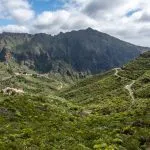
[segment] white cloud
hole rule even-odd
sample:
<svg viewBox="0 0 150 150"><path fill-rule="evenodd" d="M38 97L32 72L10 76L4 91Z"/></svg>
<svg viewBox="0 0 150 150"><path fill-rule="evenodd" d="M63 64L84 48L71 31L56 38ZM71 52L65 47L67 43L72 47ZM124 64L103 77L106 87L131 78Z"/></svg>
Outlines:
<svg viewBox="0 0 150 150"><path fill-rule="evenodd" d="M38 16L37 17L35 21L33 22L34 24L35 29L36 29L43 32L44 30L44 32L48 31L52 33L55 33L55 31L60 31L61 26L67 22L70 16L70 13L68 11L62 10L57 11L53 12L47 11L44 12Z"/></svg>
<svg viewBox="0 0 150 150"><path fill-rule="evenodd" d="M80 29L84 28L91 27L100 31L108 33L112 35L136 44L150 46L149 42L147 42L149 37L150 15L150 0L112 0L114 1L106 0L59 0L64 2L64 6L62 9L54 11L45 11L40 14L35 15L31 5L28 0L0 0L0 18L12 18L17 21L16 25L8 26L0 26L0 31L7 31L9 30L15 32L26 32L35 33L44 32L52 34L56 34L62 31L63 32L70 31L76 29Z"/></svg>
<svg viewBox="0 0 150 150"><path fill-rule="evenodd" d="M59 10L54 12L46 11L39 15L35 20L33 25L34 27L34 32L45 32L53 34L58 34L59 32L63 32L70 31L76 29L86 28L90 26L95 26L97 22L96 21L81 13L73 10L67 11L69 10Z"/></svg>
<svg viewBox="0 0 150 150"><path fill-rule="evenodd" d="M34 15L34 11L32 10L30 5L27 0L0 0L0 15L2 19L2 17L5 18L3 17L9 18L7 17L14 19L16 22L21 23L25 23L25 22L30 20L33 19Z"/></svg>
<svg viewBox="0 0 150 150"><path fill-rule="evenodd" d="M5 32L11 32L24 33L29 33L29 29L27 27L19 25L8 25L6 26L1 26L0 29L0 33Z"/></svg>

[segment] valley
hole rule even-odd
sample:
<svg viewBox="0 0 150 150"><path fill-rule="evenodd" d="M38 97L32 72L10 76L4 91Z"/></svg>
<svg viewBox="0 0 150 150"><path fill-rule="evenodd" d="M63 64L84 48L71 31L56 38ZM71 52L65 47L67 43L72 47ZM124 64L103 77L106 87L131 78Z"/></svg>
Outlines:
<svg viewBox="0 0 150 150"><path fill-rule="evenodd" d="M49 0L0 0L0 150L150 150L150 44L149 40L150 34L150 0Z"/></svg>
<svg viewBox="0 0 150 150"><path fill-rule="evenodd" d="M23 89L24 93L20 94L19 93L7 94L0 93L0 121L1 125L0 130L0 149L20 149L24 148L29 149L68 149L99 150L104 149L113 150L128 149L126 150L139 149L148 149L150 145L150 95L149 91L150 85L150 53L147 52L140 55L140 57L128 63L120 68L115 68L104 73L99 74L87 77L83 79L77 80L67 76L54 76L51 74L39 74L34 71L29 69L25 66L18 66L16 62L11 62L9 69L4 63L0 63L1 69L1 90L9 87L17 89Z"/></svg>

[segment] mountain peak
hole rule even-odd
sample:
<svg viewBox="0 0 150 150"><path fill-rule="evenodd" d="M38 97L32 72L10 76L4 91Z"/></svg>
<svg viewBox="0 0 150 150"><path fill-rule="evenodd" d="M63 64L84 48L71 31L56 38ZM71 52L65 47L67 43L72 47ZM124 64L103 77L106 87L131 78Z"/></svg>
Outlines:
<svg viewBox="0 0 150 150"><path fill-rule="evenodd" d="M89 31L93 31L95 30L90 27L89 27L85 30Z"/></svg>
<svg viewBox="0 0 150 150"><path fill-rule="evenodd" d="M2 48L10 47L10 51L12 51L16 62L27 64L31 69L31 66L34 70L45 73L56 71L55 72L67 73L69 69L70 74L83 72L85 73L89 72L92 74L94 74L111 69L111 68L121 66L130 60L138 56L141 52L139 47L123 41L108 35L95 30L91 28L86 29L77 31L73 31L66 33L61 33L56 36L53 36L46 34L41 33L33 35L17 33L3 33L8 35L6 37L1 33L0 40L1 45L0 50L1 53Z"/></svg>

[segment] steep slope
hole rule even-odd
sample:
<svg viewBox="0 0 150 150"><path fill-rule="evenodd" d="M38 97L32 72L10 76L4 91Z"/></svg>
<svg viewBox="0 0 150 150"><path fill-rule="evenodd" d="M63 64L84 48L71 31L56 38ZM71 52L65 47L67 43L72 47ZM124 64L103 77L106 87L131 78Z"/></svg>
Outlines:
<svg viewBox="0 0 150 150"><path fill-rule="evenodd" d="M46 83L51 85L51 81L37 78L35 82L40 81L41 87L43 83L44 91L47 91L45 95L41 92L28 92L21 95L4 95L0 92L0 125L1 123L0 132L0 149L4 150L13 149L55 149L59 150L63 149L70 150L121 150L147 150L150 146L150 95L149 91L150 83L150 52L148 52L143 54L138 58L131 62L121 68L114 68L114 69L102 74L87 78L68 88L62 88L60 92L47 92L51 90L45 85ZM30 81L35 81L34 77ZM30 85L29 81L26 85ZM36 87L35 83L32 87Z"/></svg>
<svg viewBox="0 0 150 150"><path fill-rule="evenodd" d="M59 35L53 36L45 34L37 34L33 35L27 34L18 34L4 33L0 35L0 60L1 59L5 51L10 52L15 59L18 64L24 64L34 70L44 73L51 72L65 74L70 76L76 76L80 73L87 74L93 74L108 70L112 68L117 66L121 66L126 63L130 60L138 56L143 50L147 50L147 48L139 47L123 41L103 33L97 31L89 28L85 30L74 31L66 33L60 33Z"/></svg>
<svg viewBox="0 0 150 150"><path fill-rule="evenodd" d="M141 55L140 57L124 66L121 68L117 68L102 75L98 75L85 80L70 88L61 93L63 97L79 104L83 107L82 113L89 116L87 122L87 118L82 120L87 125L85 131L88 127L88 131L89 139L92 139L91 146L94 141L95 149L144 149L148 149L150 146L150 97L150 51Z"/></svg>
<svg viewBox="0 0 150 150"><path fill-rule="evenodd" d="M67 76L63 76L55 74L56 75L48 74L40 74L32 70L31 70L27 67L22 65L22 66L19 65L15 62L11 60L8 64L1 62L0 63L0 91L10 88L23 90L26 94L46 95L52 93L56 92L56 91L60 90L64 87L68 86L71 82L72 81L71 79L66 77Z"/></svg>

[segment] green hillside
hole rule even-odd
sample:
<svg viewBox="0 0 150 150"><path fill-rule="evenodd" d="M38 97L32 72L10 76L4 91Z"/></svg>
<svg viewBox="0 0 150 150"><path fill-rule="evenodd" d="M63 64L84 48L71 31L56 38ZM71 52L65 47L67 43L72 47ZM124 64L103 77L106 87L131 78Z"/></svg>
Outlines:
<svg viewBox="0 0 150 150"><path fill-rule="evenodd" d="M71 84L70 79L67 77L54 76L51 74L40 75L24 66L18 66L14 63L11 63L11 69L2 63L0 65L1 68L0 73L1 79L5 78L7 80L1 80L1 89L8 87L17 88L23 88L25 93L21 94L14 93L13 95L4 95L1 91L0 96L0 150L20 150L24 149L31 150L107 150L148 150L150 147L150 80L150 52L148 52L143 54L138 58L131 62L121 68L115 68L107 72L84 79L75 84ZM20 72L19 76L15 75Z"/></svg>

